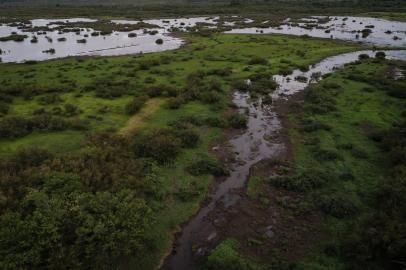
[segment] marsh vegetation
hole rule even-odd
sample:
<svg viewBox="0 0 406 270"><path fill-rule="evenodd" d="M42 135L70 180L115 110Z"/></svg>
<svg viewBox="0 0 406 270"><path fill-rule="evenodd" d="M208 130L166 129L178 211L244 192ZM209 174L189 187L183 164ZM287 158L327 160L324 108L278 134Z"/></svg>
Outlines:
<svg viewBox="0 0 406 270"><path fill-rule="evenodd" d="M17 31L0 37L0 55L8 62L9 50L3 44L42 46L40 57L21 63L1 63L0 76L0 268L5 269L132 269L155 269L172 248L174 233L194 215L202 220L191 219L192 228L205 237L193 243L187 251L197 256L198 267L209 269L401 269L404 262L405 156L405 61L388 59L396 52L364 51L351 55L351 63L339 62L340 71L330 65L327 72L319 71L317 63L328 57L368 49L370 45L304 36L244 34L224 34L229 29L251 27L265 29L279 27L289 14L292 28L297 22L310 29L319 28L310 21L299 21L311 11L301 12L288 4L280 6L286 14L276 13L266 6L252 5L243 17L238 3L219 7L217 16L208 6L145 7L143 11L132 7L95 7L93 12L73 6L24 9L20 6L0 8L1 22ZM130 54L125 48L119 48L121 56L77 56L45 61L39 60L64 57L58 46L93 46L93 42L112 39L143 43L155 53ZM180 248L161 265L166 269L189 264L170 259L183 252ZM378 25L364 24L359 35L369 32L370 38L379 31ZM326 12L350 10L348 5L325 4ZM284 98L296 92L283 88L291 85L305 91L283 104ZM56 17L53 23L30 20L40 17L43 11ZM61 15L99 19L61 20ZM402 17L398 14L379 13L384 18ZM328 24L331 18L317 18L317 23ZM179 18L189 14L204 15L208 17ZM280 223L259 227L268 222L268 217ZM385 36L395 43L393 30ZM245 215L231 222L236 213ZM261 170L261 162L270 162ZM211 226L198 227L206 222Z"/></svg>

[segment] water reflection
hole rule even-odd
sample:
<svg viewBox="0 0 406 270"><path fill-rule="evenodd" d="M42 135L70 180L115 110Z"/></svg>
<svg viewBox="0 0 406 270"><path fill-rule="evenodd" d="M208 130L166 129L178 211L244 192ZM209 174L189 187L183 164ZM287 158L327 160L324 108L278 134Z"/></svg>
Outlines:
<svg viewBox="0 0 406 270"><path fill-rule="evenodd" d="M105 56L144 53L177 49L183 44L183 40L169 35L170 31L175 28L182 31L187 31L197 26L203 26L207 28L217 28L221 22L221 26L235 27L242 24L236 24L232 17L222 21L219 16L209 17L177 18L173 19L152 19L141 22L156 26L146 30L142 29L126 32L115 31L108 35L91 36L95 31L89 28L82 28L77 32L65 32L52 29L67 23L91 23L97 20L85 18L55 19L37 19L26 22L0 25L0 37L5 37L14 34L28 35L22 42L6 41L0 42L0 48L2 52L0 56L2 62L22 62L26 60L45 60L70 56L87 55L96 55ZM225 33L242 33L247 34L276 33L296 35L307 35L317 37L356 41L379 45L406 46L406 23L389 21L374 18L354 17L311 17L295 22L286 19L280 27L260 28L248 28L234 29ZM47 31L35 32L24 32L24 27L48 27ZM137 24L141 21L131 20L112 20L111 22L117 24ZM251 19L233 18L247 24L254 23ZM160 45L156 44L157 38L165 41Z"/></svg>

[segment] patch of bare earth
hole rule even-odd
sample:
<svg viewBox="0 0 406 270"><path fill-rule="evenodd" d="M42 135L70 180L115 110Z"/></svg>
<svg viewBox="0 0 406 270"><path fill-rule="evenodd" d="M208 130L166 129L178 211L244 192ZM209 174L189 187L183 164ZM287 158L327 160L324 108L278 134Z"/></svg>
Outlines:
<svg viewBox="0 0 406 270"><path fill-rule="evenodd" d="M164 100L161 98L151 98L153 99L149 99L139 112L134 115L128 120L126 124L119 132L119 134L124 135L128 135L132 134L138 129L141 124L157 111L159 107L163 104Z"/></svg>

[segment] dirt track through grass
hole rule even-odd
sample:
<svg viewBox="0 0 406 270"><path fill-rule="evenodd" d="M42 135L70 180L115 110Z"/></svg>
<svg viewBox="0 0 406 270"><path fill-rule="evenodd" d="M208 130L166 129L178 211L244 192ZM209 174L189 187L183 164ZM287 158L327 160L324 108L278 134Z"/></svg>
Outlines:
<svg viewBox="0 0 406 270"><path fill-rule="evenodd" d="M126 124L119 132L119 134L124 135L129 135L134 133L143 121L149 117L163 104L164 100L165 99L159 98L153 98L149 100L148 100L142 109L128 120Z"/></svg>

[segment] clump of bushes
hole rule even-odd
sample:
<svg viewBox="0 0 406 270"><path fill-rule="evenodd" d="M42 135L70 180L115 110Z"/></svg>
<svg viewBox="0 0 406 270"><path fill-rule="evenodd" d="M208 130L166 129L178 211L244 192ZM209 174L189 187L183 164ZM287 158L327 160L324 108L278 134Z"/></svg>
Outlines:
<svg viewBox="0 0 406 270"><path fill-rule="evenodd" d="M368 59L370 58L368 54L360 54L358 57L359 60L363 60Z"/></svg>
<svg viewBox="0 0 406 270"><path fill-rule="evenodd" d="M134 114L140 111L140 110L144 105L148 99L148 97L146 96L137 96L125 106L125 112L130 115Z"/></svg>
<svg viewBox="0 0 406 270"><path fill-rule="evenodd" d="M166 103L166 107L169 109L177 109L181 107L184 103L185 102L183 98L181 97L172 97L168 99Z"/></svg>
<svg viewBox="0 0 406 270"><path fill-rule="evenodd" d="M95 91L96 96L98 97L110 99L120 97L125 94L128 94L130 90L130 85L129 81L125 80L121 81L115 81L111 78L106 78L104 79L99 79L94 81L90 84L84 87L85 92L86 91Z"/></svg>
<svg viewBox="0 0 406 270"><path fill-rule="evenodd" d="M167 128L155 129L139 135L134 138L133 148L135 153L138 157L151 158L161 164L168 164L172 162L180 152L182 147L195 147L200 139L200 135L190 126L178 126L175 128Z"/></svg>
<svg viewBox="0 0 406 270"><path fill-rule="evenodd" d="M239 79L240 80L235 80L231 82L231 86L232 90L236 90L240 91L245 92L249 90L249 85L245 80Z"/></svg>
<svg viewBox="0 0 406 270"><path fill-rule="evenodd" d="M65 130L69 128L78 129L83 129L86 127L86 123L84 121L76 119L66 120L60 117L45 114L41 114L28 118L17 116L9 116L4 118L0 120L0 138L17 138L25 136L29 134L34 131L58 131Z"/></svg>
<svg viewBox="0 0 406 270"><path fill-rule="evenodd" d="M188 148L192 148L197 146L200 140L200 135L193 127L189 126L185 126L183 127L179 126L173 131L177 138L179 138L183 147Z"/></svg>
<svg viewBox="0 0 406 270"><path fill-rule="evenodd" d="M244 257L240 252L238 248L238 242L233 239L227 239L221 243L214 249L211 252L206 261L204 269L209 270L227 269L234 270L248 270L263 269L258 264L248 258Z"/></svg>
<svg viewBox="0 0 406 270"><path fill-rule="evenodd" d="M206 157L201 157L197 160L196 160L186 167L186 171L195 176L207 174L211 174L215 176L221 176L228 175L228 171L227 170L219 161L212 158Z"/></svg>
<svg viewBox="0 0 406 270"><path fill-rule="evenodd" d="M57 94L47 94L49 95L42 96L38 98L38 103L41 105L46 105L58 103L63 101L62 100L61 97Z"/></svg>
<svg viewBox="0 0 406 270"><path fill-rule="evenodd" d="M354 200L350 195L338 193L332 193L334 194L325 195L318 197L316 203L322 211L326 214L333 216L337 218L343 218L350 217L356 214L359 210Z"/></svg>
<svg viewBox="0 0 406 270"><path fill-rule="evenodd" d="M235 113L226 118L227 119L228 125L233 128L239 129L244 128L246 128L248 123L248 117L245 115L239 113Z"/></svg>
<svg viewBox="0 0 406 270"><path fill-rule="evenodd" d="M248 62L249 65L267 65L268 63L267 59L261 57L255 56L251 58Z"/></svg>
<svg viewBox="0 0 406 270"><path fill-rule="evenodd" d="M134 151L137 156L142 157L147 157L152 158L159 163L163 164L171 162L178 155L180 151L181 145L181 141L175 137L173 133L162 129L157 129L142 135L135 138L134 143Z"/></svg>
<svg viewBox="0 0 406 270"><path fill-rule="evenodd" d="M338 87L335 85L325 85L321 86L317 85L313 85L308 87L305 94L305 105L306 109L314 113L318 113L318 114L331 112L336 110L336 102L334 96L338 90Z"/></svg>
<svg viewBox="0 0 406 270"><path fill-rule="evenodd" d="M270 179L270 184L275 187L282 188L292 191L301 192L307 192L321 187L330 181L334 181L337 177L334 173L327 171L319 169L308 169L308 170L292 175L287 175L272 177Z"/></svg>
<svg viewBox="0 0 406 270"><path fill-rule="evenodd" d="M0 116L3 116L8 114L9 109L9 105L7 103L3 102L0 101Z"/></svg>

